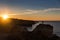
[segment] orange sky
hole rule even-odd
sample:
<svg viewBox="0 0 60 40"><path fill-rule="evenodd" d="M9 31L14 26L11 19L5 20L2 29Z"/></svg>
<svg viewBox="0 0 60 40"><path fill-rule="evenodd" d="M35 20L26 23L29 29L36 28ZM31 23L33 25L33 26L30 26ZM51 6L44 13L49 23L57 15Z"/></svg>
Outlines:
<svg viewBox="0 0 60 40"><path fill-rule="evenodd" d="M14 18L27 20L56 20L56 21L60 20L60 14L56 14L55 11L58 10L60 10L60 9L52 9L54 8L49 9L39 10L34 10L26 9L20 10L16 9L18 10L14 10L7 8L2 8L4 9L0 10L0 16L4 14L7 14L10 18ZM54 12L50 12L53 10L55 10ZM60 13L60 12L59 11L59 13ZM55 14L54 15L54 13L55 13Z"/></svg>
<svg viewBox="0 0 60 40"><path fill-rule="evenodd" d="M21 19L28 20L46 20L50 21L48 20L52 21L50 20L59 21L60 19L60 15L59 17L53 16L45 16L41 17L43 16L39 17L35 16L29 16L19 15L16 15L12 16L9 17L13 18Z"/></svg>
<svg viewBox="0 0 60 40"><path fill-rule="evenodd" d="M0 3L0 16L5 14L9 16L9 18L15 18L19 19L32 20L59 20L60 22L60 3L58 1L54 0L55 1L51 0L50 1L48 0L46 1L44 0L43 1L39 0L40 1L36 0L34 1L30 0L24 1L26 0L14 0L16 1L12 0L1 0ZM32 3L31 4L31 2L32 2Z"/></svg>

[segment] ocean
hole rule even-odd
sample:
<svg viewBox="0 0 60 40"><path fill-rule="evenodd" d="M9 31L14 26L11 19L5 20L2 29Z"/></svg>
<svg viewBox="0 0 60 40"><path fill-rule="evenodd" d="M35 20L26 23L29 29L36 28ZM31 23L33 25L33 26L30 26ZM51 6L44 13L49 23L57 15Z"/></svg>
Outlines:
<svg viewBox="0 0 60 40"><path fill-rule="evenodd" d="M60 36L60 21L45 21L42 23L47 24L49 24L53 26L53 34L57 34L55 35ZM31 29L31 27L26 29L28 29L28 31L33 31L33 29L37 27L35 26L38 25L40 22L41 24L41 21L36 24L36 25L33 25Z"/></svg>
<svg viewBox="0 0 60 40"><path fill-rule="evenodd" d="M59 36L60 36L60 21L45 21L44 24L49 24L53 26L53 33Z"/></svg>

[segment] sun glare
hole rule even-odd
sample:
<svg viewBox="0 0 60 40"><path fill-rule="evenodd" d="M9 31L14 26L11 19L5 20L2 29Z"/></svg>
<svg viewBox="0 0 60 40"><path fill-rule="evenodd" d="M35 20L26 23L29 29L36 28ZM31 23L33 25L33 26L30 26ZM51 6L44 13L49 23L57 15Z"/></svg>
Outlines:
<svg viewBox="0 0 60 40"><path fill-rule="evenodd" d="M4 20L8 19L8 15L4 14L6 15L2 15L2 17Z"/></svg>

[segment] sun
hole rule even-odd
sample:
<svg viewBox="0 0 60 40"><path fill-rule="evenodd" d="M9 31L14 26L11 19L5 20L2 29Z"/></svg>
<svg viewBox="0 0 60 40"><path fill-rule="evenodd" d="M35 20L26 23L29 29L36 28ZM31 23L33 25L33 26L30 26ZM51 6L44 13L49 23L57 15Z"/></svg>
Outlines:
<svg viewBox="0 0 60 40"><path fill-rule="evenodd" d="M3 17L2 18L5 20L9 18L10 17L6 14L1 16Z"/></svg>

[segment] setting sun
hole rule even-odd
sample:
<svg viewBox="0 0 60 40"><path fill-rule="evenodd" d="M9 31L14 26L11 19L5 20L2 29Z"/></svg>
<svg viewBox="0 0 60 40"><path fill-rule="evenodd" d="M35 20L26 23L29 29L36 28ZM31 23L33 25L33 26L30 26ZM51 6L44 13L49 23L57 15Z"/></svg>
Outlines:
<svg viewBox="0 0 60 40"><path fill-rule="evenodd" d="M2 17L4 20L8 19L8 15L4 14L6 15L2 15Z"/></svg>

